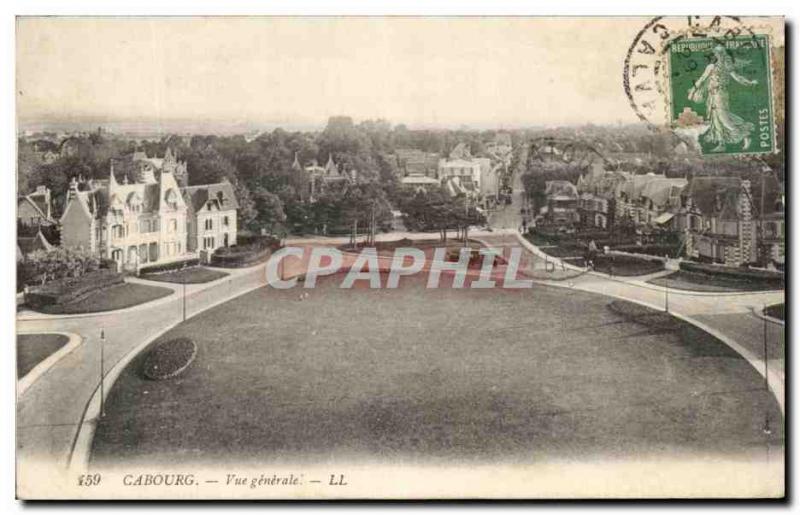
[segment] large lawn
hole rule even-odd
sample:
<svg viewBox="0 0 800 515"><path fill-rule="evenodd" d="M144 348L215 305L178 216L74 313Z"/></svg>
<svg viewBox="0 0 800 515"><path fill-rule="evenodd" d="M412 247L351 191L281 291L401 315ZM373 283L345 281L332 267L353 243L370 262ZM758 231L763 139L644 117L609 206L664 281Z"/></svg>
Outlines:
<svg viewBox="0 0 800 515"><path fill-rule="evenodd" d="M753 279L740 279L718 275L706 274L681 270L668 275L653 279L647 282L655 285L692 291L711 292L752 291L767 291L776 289L774 285Z"/></svg>
<svg viewBox="0 0 800 515"><path fill-rule="evenodd" d="M216 465L249 463L379 461L386 462L485 463L664 456L722 456L761 460L767 443L774 449L784 444L780 410L753 368L725 345L684 323L610 306L607 297L537 285L527 290L481 290L425 289L424 277L404 278L398 290L338 289L341 276L321 280L305 299L299 290L262 288L210 310L166 333L160 340L189 336L198 345L197 359L182 375L167 381L150 381L141 376L141 354L121 375L108 397L107 414L96 429L92 457L94 465L139 465L212 462ZM766 411L773 423L771 436L762 431Z"/></svg>
<svg viewBox="0 0 800 515"><path fill-rule="evenodd" d="M200 266L193 266L182 269L178 269L164 272L143 274L141 277L143 279L162 282L191 284L206 283L228 276L229 274L225 272Z"/></svg>
<svg viewBox="0 0 800 515"><path fill-rule="evenodd" d="M67 336L59 334L26 334L24 335L17 335L17 377L21 378L28 374L33 368L49 356L65 345L70 340Z"/></svg>
<svg viewBox="0 0 800 515"><path fill-rule="evenodd" d="M126 308L154 300L171 294L173 290L166 288L126 282L122 284L100 290L80 300L67 304L58 304L47 306L39 310L44 313L51 314L76 314L109 311Z"/></svg>

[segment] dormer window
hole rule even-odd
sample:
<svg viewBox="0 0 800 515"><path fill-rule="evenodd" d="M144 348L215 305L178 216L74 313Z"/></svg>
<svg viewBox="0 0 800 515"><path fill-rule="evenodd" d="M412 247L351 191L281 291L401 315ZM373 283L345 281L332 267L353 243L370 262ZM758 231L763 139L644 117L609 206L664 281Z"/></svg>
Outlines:
<svg viewBox="0 0 800 515"><path fill-rule="evenodd" d="M122 211L124 206L122 200L116 195L112 195L112 196L110 200L110 208L114 211Z"/></svg>
<svg viewBox="0 0 800 515"><path fill-rule="evenodd" d="M178 199L177 194L174 189L170 188L166 193L164 199L166 204L169 208L174 210L178 208Z"/></svg>
<svg viewBox="0 0 800 515"><path fill-rule="evenodd" d="M136 192L132 192L128 197L127 201L128 209L134 212L140 212L142 207L142 197Z"/></svg>

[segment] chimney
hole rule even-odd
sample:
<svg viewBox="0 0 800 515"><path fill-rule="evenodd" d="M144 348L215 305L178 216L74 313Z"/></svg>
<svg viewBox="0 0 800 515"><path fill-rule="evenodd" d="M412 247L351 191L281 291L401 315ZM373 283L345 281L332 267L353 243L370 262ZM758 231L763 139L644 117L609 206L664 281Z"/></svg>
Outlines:
<svg viewBox="0 0 800 515"><path fill-rule="evenodd" d="M74 175L71 179L69 184L68 199L72 199L73 198L77 195L78 189L78 182L75 176Z"/></svg>

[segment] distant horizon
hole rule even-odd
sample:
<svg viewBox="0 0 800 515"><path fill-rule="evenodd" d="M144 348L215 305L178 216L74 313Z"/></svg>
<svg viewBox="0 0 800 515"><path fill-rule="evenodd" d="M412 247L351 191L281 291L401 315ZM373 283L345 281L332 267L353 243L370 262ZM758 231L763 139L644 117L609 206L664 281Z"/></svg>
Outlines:
<svg viewBox="0 0 800 515"><path fill-rule="evenodd" d="M202 120L180 119L154 120L145 118L117 119L105 119L89 117L76 117L74 118L60 118L49 120L19 120L16 132L90 132L101 128L113 133L210 134L243 134L281 129L292 132L318 132L324 129L328 120L315 123L287 123L232 120ZM493 125L489 123L481 123L450 125L415 125L381 118L369 117L362 119L351 117L356 125L362 122L379 120L387 122L393 127L404 125L408 130L477 131L508 131L562 128L575 128L591 126L600 127L616 127L645 126L644 122L637 121L606 123L585 122L581 123L549 124L535 123L520 125ZM331 116L350 116L345 114Z"/></svg>

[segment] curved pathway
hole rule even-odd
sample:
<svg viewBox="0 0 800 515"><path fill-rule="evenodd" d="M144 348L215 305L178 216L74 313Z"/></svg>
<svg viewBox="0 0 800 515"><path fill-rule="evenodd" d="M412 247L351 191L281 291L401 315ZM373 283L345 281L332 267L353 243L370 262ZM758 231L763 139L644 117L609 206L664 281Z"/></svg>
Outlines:
<svg viewBox="0 0 800 515"><path fill-rule="evenodd" d="M84 417L90 401L99 387L101 374L100 351L100 335L102 330L105 334L103 371L105 375L132 350L144 342L149 341L183 320L185 310L187 318L217 304L267 284L263 263L247 269L227 270L231 275L209 283L186 285L186 297L181 285L168 285L174 289L173 294L158 300L122 310L77 316L45 315L23 313L17 321L17 331L21 333L66 332L77 334L84 338L82 343L51 366L48 372L17 393L16 437L18 472L20 478L32 478L42 474L64 474L69 461L71 453L82 424L95 424L91 417ZM17 484L35 484L35 480L23 480ZM137 280L142 283L164 285L160 282ZM111 386L107 377L106 386Z"/></svg>
<svg viewBox="0 0 800 515"><path fill-rule="evenodd" d="M764 377L783 411L785 403L785 336L784 325L772 322L754 314L765 306L784 301L785 291L749 292L696 292L662 287L647 283L648 277L613 277L597 272L589 272L546 255L539 249L526 240L516 231L502 231L498 234L482 238L488 243L497 246L522 246L526 249L529 260L523 271L546 284L592 292L641 304L656 309L668 309L670 313L691 323L721 339L745 358ZM547 269L547 263L556 263Z"/></svg>
<svg viewBox="0 0 800 515"><path fill-rule="evenodd" d="M47 372L17 393L17 464L20 477L34 477L43 473L64 473L83 425L95 426L90 408L91 400L97 397L101 372L100 355L100 331L105 333L103 370L106 374L118 364L122 366L131 353L183 320L185 310L187 318L266 284L266 275L263 264L247 269L228 270L229 276L204 284L187 285L185 298L182 285L165 285L174 289L171 295L152 302L118 311L75 316L43 315L22 312L18 315L17 332L67 332L80 335L84 342L50 366ZM670 312L707 330L729 343L733 342L760 373L765 375L764 364L769 365L768 383L783 411L784 405L784 327L756 317L752 312L757 308L784 300L784 292L733 294L703 294L665 289L634 278L611 278L603 274L584 271L549 258L547 262L530 243L522 239L516 230L474 231L469 235L494 246L524 246L531 260L524 271L544 283L587 291L624 299L662 309L668 297ZM287 245L336 244L348 241L348 237L336 238L315 237L287 241ZM416 239L438 239L438 234L393 233L380 236L379 240ZM105 392L111 388L107 378ZM155 284L150 281L136 280L146 284ZM553 264L559 265L553 273Z"/></svg>

